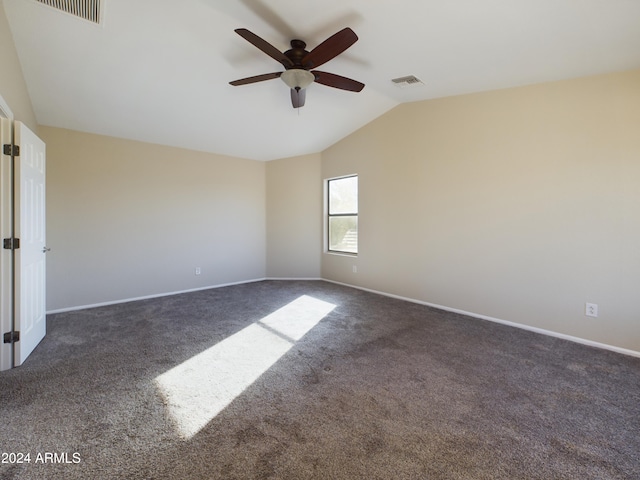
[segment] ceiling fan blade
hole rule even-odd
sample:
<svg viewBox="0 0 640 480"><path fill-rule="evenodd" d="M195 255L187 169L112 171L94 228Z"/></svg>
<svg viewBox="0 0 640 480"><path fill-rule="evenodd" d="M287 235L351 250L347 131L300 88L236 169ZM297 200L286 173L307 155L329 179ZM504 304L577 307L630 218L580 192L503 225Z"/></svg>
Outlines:
<svg viewBox="0 0 640 480"><path fill-rule="evenodd" d="M319 71L311 71L311 73L315 75L315 82L328 86L348 91L359 92L366 86L362 83L352 79L331 73Z"/></svg>
<svg viewBox="0 0 640 480"><path fill-rule="evenodd" d="M316 47L302 59L302 64L308 69L317 67L327 62L346 50L358 40L357 34L347 27L327 39Z"/></svg>
<svg viewBox="0 0 640 480"><path fill-rule="evenodd" d="M297 88L293 88L291 91L291 97L293 108L299 108L304 106L306 97L306 89Z"/></svg>
<svg viewBox="0 0 640 480"><path fill-rule="evenodd" d="M293 67L293 62L282 52L260 37L248 30L243 28L235 29L235 32L256 47L286 67Z"/></svg>
<svg viewBox="0 0 640 480"><path fill-rule="evenodd" d="M230 82L229 81L230 85L237 86L249 84L268 80L281 77L282 72L275 72L271 73L254 76L241 79Z"/></svg>

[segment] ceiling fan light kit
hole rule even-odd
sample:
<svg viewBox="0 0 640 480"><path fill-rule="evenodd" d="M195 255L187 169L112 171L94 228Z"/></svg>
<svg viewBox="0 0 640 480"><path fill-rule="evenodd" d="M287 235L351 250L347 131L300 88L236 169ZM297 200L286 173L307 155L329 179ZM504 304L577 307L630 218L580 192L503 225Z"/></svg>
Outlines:
<svg viewBox="0 0 640 480"><path fill-rule="evenodd" d="M288 87L294 89L298 88L302 89L306 88L315 81L315 75L308 71L303 69L293 68L282 73L280 77Z"/></svg>
<svg viewBox="0 0 640 480"><path fill-rule="evenodd" d="M229 82L232 86L237 86L264 81L280 77L291 90L291 100L294 108L299 108L304 105L306 94L305 89L314 82L346 91L359 92L364 88L365 84L349 78L334 74L310 69L320 66L334 58L346 50L358 40L357 35L351 29L347 27L333 35L309 52L304 41L297 39L291 40L291 49L282 52L258 36L246 29L236 29L235 32L256 47L277 61L285 68L285 72L274 72L245 78Z"/></svg>

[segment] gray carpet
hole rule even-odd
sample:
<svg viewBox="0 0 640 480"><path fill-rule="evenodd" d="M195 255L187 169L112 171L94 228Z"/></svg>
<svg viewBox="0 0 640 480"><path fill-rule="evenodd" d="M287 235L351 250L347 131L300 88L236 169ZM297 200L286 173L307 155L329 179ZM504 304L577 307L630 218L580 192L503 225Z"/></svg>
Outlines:
<svg viewBox="0 0 640 480"><path fill-rule="evenodd" d="M323 282L299 281L267 281L48 316L48 335L23 366L0 374L0 451L30 454L30 463L0 463L0 477L4 479L594 479L640 479L640 359ZM288 308L302 297L334 308L302 337L290 318L304 318L305 308ZM275 362L242 387L249 367L259 366L265 357ZM171 393L161 387L168 374L180 388ZM197 424L199 412L208 412L209 417ZM192 420L196 426L179 429Z"/></svg>

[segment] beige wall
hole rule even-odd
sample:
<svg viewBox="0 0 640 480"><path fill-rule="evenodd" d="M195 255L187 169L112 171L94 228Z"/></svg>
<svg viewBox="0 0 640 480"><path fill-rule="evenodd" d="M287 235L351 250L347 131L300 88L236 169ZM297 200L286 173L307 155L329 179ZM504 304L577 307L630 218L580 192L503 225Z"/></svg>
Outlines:
<svg viewBox="0 0 640 480"><path fill-rule="evenodd" d="M265 259L266 254L265 163L41 126L40 135L47 145L47 244L52 249L47 258L47 310L54 310L263 278L266 270ZM194 275L194 267L202 267L201 276Z"/></svg>
<svg viewBox="0 0 640 480"><path fill-rule="evenodd" d="M4 3L0 0L0 94L11 109L15 119L25 123L32 131L37 132L37 121L30 100L10 29L5 13L4 7Z"/></svg>
<svg viewBox="0 0 640 480"><path fill-rule="evenodd" d="M321 158L320 154L316 154L273 161L266 163L267 185L267 276L278 278L319 278L322 242L322 201Z"/></svg>
<svg viewBox="0 0 640 480"><path fill-rule="evenodd" d="M322 178L359 173L360 217L359 221L360 253L357 258L323 254L321 275L325 278L628 349L640 351L640 220L640 71L635 71L402 105L322 153ZM584 316L585 301L599 304L599 319ZM351 272L355 263L359 273Z"/></svg>

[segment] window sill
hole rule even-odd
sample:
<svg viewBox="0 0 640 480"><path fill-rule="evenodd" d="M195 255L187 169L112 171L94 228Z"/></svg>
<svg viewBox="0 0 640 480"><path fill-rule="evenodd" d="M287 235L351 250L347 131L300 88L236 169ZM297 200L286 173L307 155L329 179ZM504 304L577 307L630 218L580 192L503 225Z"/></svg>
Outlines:
<svg viewBox="0 0 640 480"><path fill-rule="evenodd" d="M356 253L345 252L337 251L326 250L324 253L326 254L338 256L342 256L349 257L353 258L358 256L358 254Z"/></svg>

